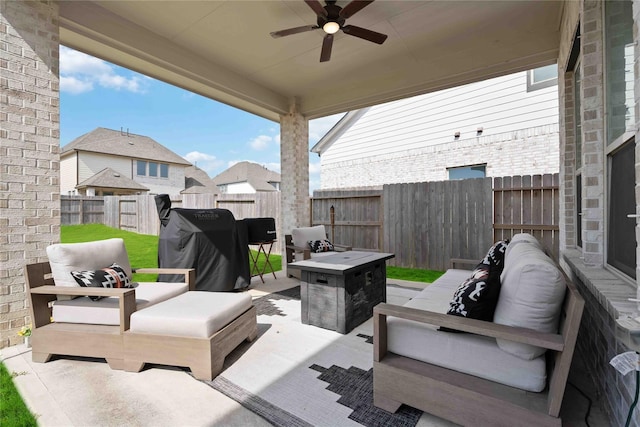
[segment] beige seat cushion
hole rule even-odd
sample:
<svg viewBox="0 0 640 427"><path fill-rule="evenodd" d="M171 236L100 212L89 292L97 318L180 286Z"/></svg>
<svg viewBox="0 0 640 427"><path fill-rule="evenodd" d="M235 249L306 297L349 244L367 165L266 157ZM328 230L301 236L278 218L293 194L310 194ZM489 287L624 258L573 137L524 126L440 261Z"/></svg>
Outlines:
<svg viewBox="0 0 640 427"><path fill-rule="evenodd" d="M120 325L119 298L109 297L94 301L87 297L81 297L70 300L60 300L53 303L52 315L55 322L106 325ZM152 283L138 283L135 289L137 311L187 292L188 288L187 283L174 283L154 282Z"/></svg>
<svg viewBox="0 0 640 427"><path fill-rule="evenodd" d="M546 386L546 366L544 356L528 361L499 349L495 339L467 333L453 333L438 331L435 326L389 316L388 321L388 350L394 353L510 386L533 392L541 392ZM471 272L463 270L449 270L432 284L403 306L446 314L453 294L461 282L468 278Z"/></svg>
<svg viewBox="0 0 640 427"><path fill-rule="evenodd" d="M55 284L57 286L80 287L71 274L72 271L98 270L116 263L122 267L129 279L131 279L132 273L128 255L122 238L113 238L97 241L78 243L55 244L48 246L46 250ZM57 300L69 300L73 298L68 296L58 296Z"/></svg>
<svg viewBox="0 0 640 427"><path fill-rule="evenodd" d="M247 293L215 292L191 291L163 302L133 313L131 317L130 332L149 334L208 338L228 324L252 306L251 296Z"/></svg>

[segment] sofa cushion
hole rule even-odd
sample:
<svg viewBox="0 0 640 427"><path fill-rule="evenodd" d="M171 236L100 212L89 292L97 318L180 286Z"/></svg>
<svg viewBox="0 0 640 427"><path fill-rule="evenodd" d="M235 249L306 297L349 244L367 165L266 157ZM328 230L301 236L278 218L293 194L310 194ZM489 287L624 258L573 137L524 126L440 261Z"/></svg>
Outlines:
<svg viewBox="0 0 640 427"><path fill-rule="evenodd" d="M86 297L80 297L72 300L54 301L52 313L54 322L108 325L120 325L119 297L107 297L95 302ZM175 283L155 282L134 284L137 311L181 294L187 292L188 288L187 283Z"/></svg>
<svg viewBox="0 0 640 427"><path fill-rule="evenodd" d="M472 334L455 334L438 331L436 326L390 316L387 319L388 325L387 338L389 351L399 355L411 358L525 390L535 392L541 392L546 387L546 366L544 356L528 361L499 349L495 339ZM450 269L432 284L428 286L417 296L403 306L442 313L447 311L452 293L462 280L469 275L469 271Z"/></svg>
<svg viewBox="0 0 640 427"><path fill-rule="evenodd" d="M317 240L309 241L308 244L312 252L317 253L327 252L334 251L334 247L332 243L330 241L325 239L320 239L322 240Z"/></svg>
<svg viewBox="0 0 640 427"><path fill-rule="evenodd" d="M63 286L78 287L80 286L71 274L72 271L97 270L116 263L122 267L128 277L131 278L131 268L123 239L118 238L89 242L77 243L54 244L47 247L46 251L51 268L53 278L56 286ZM67 296L58 296L57 300L68 300L74 298Z"/></svg>
<svg viewBox="0 0 640 427"><path fill-rule="evenodd" d="M533 329L542 332L553 333L557 332L561 308L566 288L564 277L553 261L543 252L539 243L525 239L514 239L509 245L506 255L505 266L501 278L502 285L500 295L494 316L494 323ZM530 360L543 354L546 349L530 345L500 339L496 341L501 349L524 359Z"/></svg>
<svg viewBox="0 0 640 427"><path fill-rule="evenodd" d="M93 287L116 288L126 288L133 287L123 268L115 263L110 266L99 270L81 271L72 271L71 274L79 285L82 287ZM102 296L88 296L91 300L96 301L103 298Z"/></svg>

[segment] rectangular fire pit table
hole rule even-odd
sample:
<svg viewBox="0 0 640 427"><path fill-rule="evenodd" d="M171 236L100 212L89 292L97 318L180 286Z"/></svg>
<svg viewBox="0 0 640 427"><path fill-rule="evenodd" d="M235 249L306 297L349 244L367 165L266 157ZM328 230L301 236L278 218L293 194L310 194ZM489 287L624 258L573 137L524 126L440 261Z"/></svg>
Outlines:
<svg viewBox="0 0 640 427"><path fill-rule="evenodd" d="M345 334L372 316L374 306L381 302L386 302L386 261L396 255L389 253L365 252L359 251L347 251L291 263L301 270L301 311L302 323L333 330Z"/></svg>

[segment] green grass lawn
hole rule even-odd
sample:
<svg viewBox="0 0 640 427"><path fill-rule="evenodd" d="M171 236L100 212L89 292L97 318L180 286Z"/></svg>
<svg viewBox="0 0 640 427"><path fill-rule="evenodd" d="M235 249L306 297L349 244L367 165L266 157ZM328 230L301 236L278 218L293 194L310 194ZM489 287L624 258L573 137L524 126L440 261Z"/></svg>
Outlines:
<svg viewBox="0 0 640 427"><path fill-rule="evenodd" d="M133 268L149 268L158 266L157 254L158 248L158 236L139 234L109 227L101 224L87 224L83 225L70 225L61 227L61 243L74 243L92 241L118 237L123 239L129 256L130 263ZM144 282L151 282L157 280L157 275L139 274L133 274L133 281ZM271 254L269 259L274 271L278 271L282 269L281 264L281 256L277 255ZM264 266L265 256L261 252L258 261L258 266L261 272ZM253 256L256 256L258 250L252 250ZM250 266L253 266L250 259Z"/></svg>
<svg viewBox="0 0 640 427"><path fill-rule="evenodd" d="M8 371L3 363L0 362L0 426L33 427L37 426L36 419L26 406L13 383L12 376Z"/></svg>
<svg viewBox="0 0 640 427"><path fill-rule="evenodd" d="M410 281L431 283L445 273L441 271L422 269L416 269L391 266L386 266L386 272L388 278Z"/></svg>

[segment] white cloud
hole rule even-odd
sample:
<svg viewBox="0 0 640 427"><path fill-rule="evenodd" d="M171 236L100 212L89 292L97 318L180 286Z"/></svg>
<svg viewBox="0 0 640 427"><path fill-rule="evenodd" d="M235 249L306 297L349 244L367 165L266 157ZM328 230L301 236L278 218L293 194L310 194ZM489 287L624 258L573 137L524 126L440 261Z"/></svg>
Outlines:
<svg viewBox="0 0 640 427"><path fill-rule="evenodd" d="M215 171L224 165L224 161L220 160L215 156L209 154L203 153L196 151L192 151L183 156L185 159L211 175L211 173Z"/></svg>
<svg viewBox="0 0 640 427"><path fill-rule="evenodd" d="M315 144L344 116L344 113L340 113L334 115L312 120L309 121L309 140L311 144Z"/></svg>
<svg viewBox="0 0 640 427"><path fill-rule="evenodd" d="M260 135L250 141L249 144L254 150L262 151L267 149L271 144L273 141L274 143L274 137L273 137L266 135Z"/></svg>
<svg viewBox="0 0 640 427"><path fill-rule="evenodd" d="M89 81L83 81L71 76L60 76L60 87L62 91L68 92L74 94L78 94L86 92L93 90L93 84Z"/></svg>
<svg viewBox="0 0 640 427"><path fill-rule="evenodd" d="M315 162L311 162L310 160L309 167L309 171L310 175L313 174L317 174L319 175L321 171L321 164L319 161Z"/></svg>
<svg viewBox="0 0 640 427"><path fill-rule="evenodd" d="M144 93L146 90L146 85L152 80L144 76L133 74L130 78L117 73L116 67L102 60L71 49L63 46L60 47L60 57L61 91L77 94L90 91L97 85L107 88L117 90L123 90L135 93Z"/></svg>

